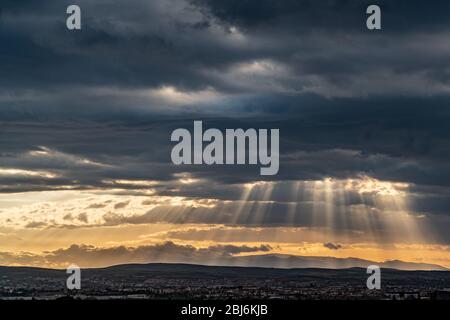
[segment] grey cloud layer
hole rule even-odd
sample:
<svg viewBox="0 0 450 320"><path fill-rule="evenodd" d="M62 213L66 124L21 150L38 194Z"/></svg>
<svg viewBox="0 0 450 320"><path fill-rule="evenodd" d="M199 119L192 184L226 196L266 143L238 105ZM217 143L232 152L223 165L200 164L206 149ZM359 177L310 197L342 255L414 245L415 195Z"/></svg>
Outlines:
<svg viewBox="0 0 450 320"><path fill-rule="evenodd" d="M0 95L4 100L12 91L24 98L26 92L38 104L52 105L52 98L58 100L58 90L65 90L65 97L88 96L91 101L77 101L78 107L85 104L105 109L119 99L111 93L98 93L104 87L125 89L157 87L163 85L173 85L183 89L196 90L211 86L226 93L297 92L312 92L326 96L358 96L402 93L422 95L448 93L449 83L448 57L450 49L444 40L450 32L444 12L448 12L448 2L438 0L429 5L424 1L395 1L380 1L384 11L385 32L376 34L365 31L365 1L329 1L325 3L314 1L191 1L176 0L164 1L138 1L130 2L121 1L78 1L83 10L83 31L71 33L65 29L65 7L70 1L41 1L38 7L33 1L2 2L0 39L3 44L1 71L9 76L0 80L3 88ZM245 75L234 69L243 63L251 63L264 60L270 64L261 70L252 69ZM120 105L129 107L130 99L124 99ZM12 104L25 105L18 98ZM97 92L96 99L92 98L92 92ZM135 104L146 104L138 100Z"/></svg>

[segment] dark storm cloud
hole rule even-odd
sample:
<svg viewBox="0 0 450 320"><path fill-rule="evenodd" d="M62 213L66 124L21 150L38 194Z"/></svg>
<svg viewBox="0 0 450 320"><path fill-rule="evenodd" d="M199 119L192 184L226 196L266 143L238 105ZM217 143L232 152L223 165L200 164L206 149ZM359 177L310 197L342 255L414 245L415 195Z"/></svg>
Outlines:
<svg viewBox="0 0 450 320"><path fill-rule="evenodd" d="M293 33L319 28L330 30L358 30L363 31L365 26L365 16L360 14L370 5L375 4L381 7L384 13L383 18L387 30L413 31L434 28L448 27L447 14L450 10L450 4L444 0L434 1L431 5L428 1L416 0L398 0L394 2L387 0L372 1L368 0L337 0L325 1L303 0L287 0L283 1L271 0L249 1L232 0L228 1L212 0L191 0L191 2L200 8L207 15L215 17L224 22L234 25L241 25L250 30L261 28L271 30L283 27L283 31L289 30Z"/></svg>
<svg viewBox="0 0 450 320"><path fill-rule="evenodd" d="M70 1L41 1L38 6L34 1L8 2L2 4L3 10L0 37L1 42L7 44L0 49L6 57L2 63L2 71L9 74L8 80L2 78L2 86L17 90L23 87L30 89L48 89L54 86L68 90L81 90L80 86L104 85L129 88L154 87L165 84L172 84L182 88L201 88L213 80L202 77L201 68L211 66L225 62L237 61L244 56L245 52L234 52L228 45L197 26L203 22L202 17L183 1L173 0L168 4L164 1L135 1L132 5L125 1L77 1L82 8L83 20L83 29L79 32L69 32L65 26L65 10Z"/></svg>
<svg viewBox="0 0 450 320"><path fill-rule="evenodd" d="M235 119L217 118L204 119L204 127L227 128L281 128L280 155L280 173L273 177L259 177L258 166L173 166L170 160L171 143L169 139L171 131L180 127L192 129L192 120L161 118L157 121L127 118L123 121L107 122L72 121L59 124L46 124L45 119L38 124L9 121L2 124L0 145L3 151L0 163L1 167L54 172L56 178L11 176L2 178L2 188L31 189L44 190L53 186L66 185L85 187L112 187L104 182L117 179L158 180L163 181L178 180L176 173L190 172L193 176L217 182L207 188L201 183L184 187L174 186L155 186L160 194L233 199L240 197L239 189L227 185L264 179L279 180L315 180L327 177L347 178L365 174L381 180L399 181L436 188L427 193L436 193L440 187L447 188L450 177L448 164L450 160L449 133L447 126L450 116L446 108L448 98L419 99L335 100L331 101L317 98L280 98L284 105L276 110L276 103L270 100L261 103L261 110L272 118L269 122L263 117ZM122 188L140 189L134 185L126 185Z"/></svg>
<svg viewBox="0 0 450 320"><path fill-rule="evenodd" d="M131 108L150 104L152 110L165 106L160 101L132 99L133 90L172 85L184 90L199 90L209 86L226 93L257 93L275 91L303 93L312 92L327 96L361 96L375 94L409 93L422 95L448 92L450 78L448 69L449 49L444 40L449 32L446 15L449 5L444 0L430 4L424 1L396 1L381 1L385 26L382 33L371 34L365 28L365 13L366 1L243 1L139 1L130 2L121 1L78 1L83 13L83 29L79 32L70 32L65 27L65 8L71 1L40 1L38 6L34 1L2 2L0 35L2 60L0 71L9 77L1 77L0 104L30 110L30 104L50 113L66 105L65 112L94 108L92 113L118 108ZM242 63L252 63L256 61L265 61L289 69L288 75L273 69L271 74L238 76L232 71ZM105 87L115 90L116 94L102 91ZM243 30L233 31L233 25Z"/></svg>
<svg viewBox="0 0 450 320"><path fill-rule="evenodd" d="M371 100L362 99L358 101L345 100L301 99L288 99L278 110L267 101L260 106L273 119L268 121L264 117L238 120L222 118L204 119L204 126L222 129L229 128L281 128L280 150L281 154L281 166L279 174L273 177L260 177L257 166L175 166L170 163L170 152L173 145L169 138L172 130L179 127L193 129L193 120L162 118L158 121L137 119L98 124L86 120L46 125L44 120L38 125L9 121L2 124L0 145L3 151L0 163L1 167L49 171L61 176L51 179L41 179L46 183L70 183L100 186L102 180L127 179L171 180L177 172L189 171L195 176L227 184L248 182L256 179L291 180L314 180L326 177L346 178L365 173L381 180L391 180L434 186L448 186L450 175L448 164L450 160L450 132L446 129L450 116L446 106L448 99L425 99ZM207 190L201 185L177 192L188 195L213 196L214 186ZM11 184L23 177L8 177ZM29 180L38 181L36 176Z"/></svg>

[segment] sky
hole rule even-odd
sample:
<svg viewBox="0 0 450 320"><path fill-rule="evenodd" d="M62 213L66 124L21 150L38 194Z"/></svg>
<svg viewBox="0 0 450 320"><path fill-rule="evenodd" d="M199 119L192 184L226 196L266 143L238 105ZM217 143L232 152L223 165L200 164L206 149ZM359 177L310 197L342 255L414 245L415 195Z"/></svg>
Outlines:
<svg viewBox="0 0 450 320"><path fill-rule="evenodd" d="M236 0L30 1L1 0L0 9L0 264L62 268L73 263L86 268L133 262L190 262L202 264L220 264L233 256L274 254L365 259L375 261L398 260L450 267L450 29L448 1L390 1ZM259 165L174 165L171 161L171 132L177 128L193 129L193 120L202 120L204 128L280 129L280 169L276 176L260 176ZM66 27L66 6L77 3L82 11L82 30L70 32ZM371 31L366 28L366 7L376 2L382 9L382 30Z"/></svg>

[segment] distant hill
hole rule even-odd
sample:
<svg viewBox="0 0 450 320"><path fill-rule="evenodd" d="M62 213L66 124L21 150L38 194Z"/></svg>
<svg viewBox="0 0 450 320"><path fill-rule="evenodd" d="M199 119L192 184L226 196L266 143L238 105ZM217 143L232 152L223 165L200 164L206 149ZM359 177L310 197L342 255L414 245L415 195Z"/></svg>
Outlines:
<svg viewBox="0 0 450 320"><path fill-rule="evenodd" d="M303 256L269 254L265 255L243 256L235 257L231 260L229 265L242 266L259 266L275 268L325 268L329 269L360 268L366 268L370 265L378 265L383 268L403 270L448 270L448 269L439 265L431 264L407 262L397 260L387 261L380 263L362 259L354 258L317 257Z"/></svg>
<svg viewBox="0 0 450 320"><path fill-rule="evenodd" d="M139 282L149 278L156 279L231 279L288 279L308 281L323 281L364 283L367 276L366 270L362 268L330 269L316 268L293 268L289 269L281 268L248 267L230 266L212 266L188 264L154 263L148 264L128 264L112 266L104 268L91 268L82 270L83 278L96 279L101 278L116 281ZM25 267L0 267L0 278L8 278L20 283L26 283L32 281L59 281L67 278L66 270ZM383 279L392 283L415 283L420 280L427 283L436 282L443 285L450 286L450 271L407 271L391 269L382 269Z"/></svg>
<svg viewBox="0 0 450 320"><path fill-rule="evenodd" d="M432 264L408 262L397 260L389 260L381 263L357 258L315 257L317 256L300 256L277 254L266 254L264 255L255 255L237 256L221 259L220 263L206 263L203 265L230 267L230 266L241 267L256 267L267 268L290 269L316 268L319 269L338 269L361 268L366 268L370 265L378 265L382 268L412 271L414 270L423 271L448 271L449 269L439 265ZM158 263L184 266L185 265L198 265L197 261L192 260L182 261L174 261L158 260L151 263ZM146 264L124 264L124 266L142 266ZM20 269L24 272L28 272L30 268L24 267Z"/></svg>

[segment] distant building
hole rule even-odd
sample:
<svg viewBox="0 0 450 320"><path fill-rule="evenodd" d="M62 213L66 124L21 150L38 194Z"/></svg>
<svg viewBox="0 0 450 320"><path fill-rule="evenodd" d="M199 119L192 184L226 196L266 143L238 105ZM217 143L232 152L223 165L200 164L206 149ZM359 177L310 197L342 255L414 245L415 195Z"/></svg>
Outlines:
<svg viewBox="0 0 450 320"><path fill-rule="evenodd" d="M388 292L387 291L386 296L392 300L413 300L420 299L420 293L418 292Z"/></svg>

